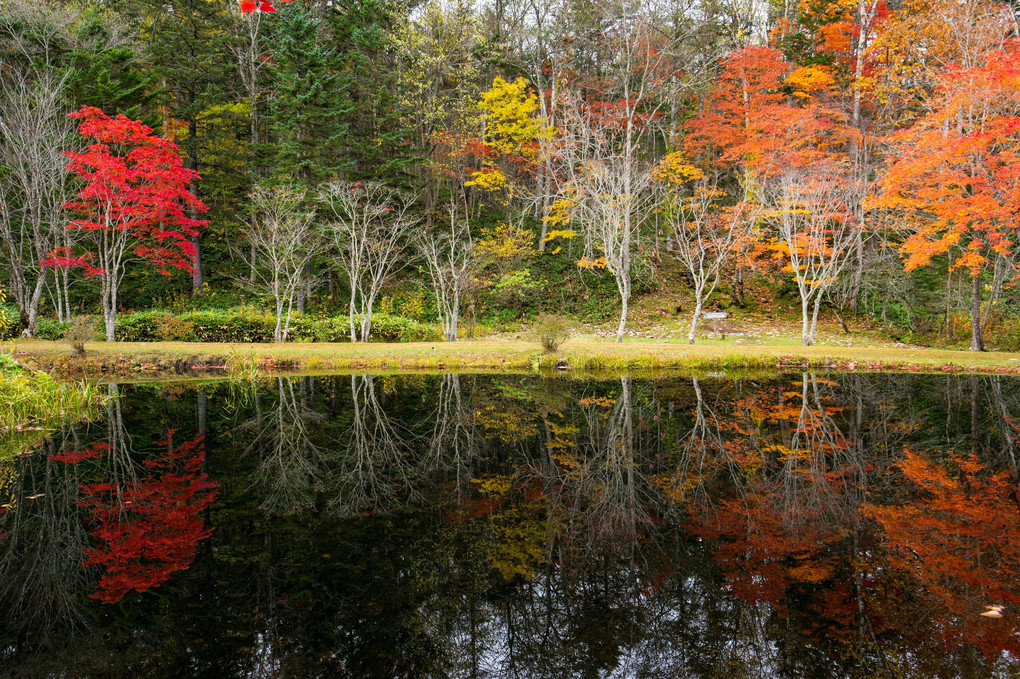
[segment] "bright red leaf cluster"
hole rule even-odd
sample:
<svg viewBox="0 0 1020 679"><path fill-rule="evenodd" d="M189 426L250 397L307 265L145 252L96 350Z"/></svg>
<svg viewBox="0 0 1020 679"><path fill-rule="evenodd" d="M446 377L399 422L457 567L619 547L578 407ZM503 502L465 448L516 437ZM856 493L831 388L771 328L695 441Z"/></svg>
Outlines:
<svg viewBox="0 0 1020 679"><path fill-rule="evenodd" d="M274 0L260 0L257 2L253 0L240 0L240 6L242 13L247 14L257 11L261 12L270 13L277 11L274 5ZM292 0L278 0L282 3L290 2Z"/></svg>
<svg viewBox="0 0 1020 679"><path fill-rule="evenodd" d="M63 206L81 216L67 226L96 236L104 232L116 234L116 238L92 238L94 251L74 252L64 248L56 249L41 264L59 267L82 266L89 275L118 275L120 271L112 270L122 259L120 248L128 249L166 274L172 269L191 270L196 250L191 240L207 222L187 216L207 210L188 188L199 178L195 171L184 167L179 149L173 142L155 136L151 128L121 114L111 118L98 108L84 106L70 116L80 120L79 133L93 143L83 152L65 152L70 161L67 167L85 182L76 199Z"/></svg>
<svg viewBox="0 0 1020 679"><path fill-rule="evenodd" d="M100 540L95 548L85 550L84 566L99 565L105 568L98 590L91 596L105 603L116 603L132 590L141 592L164 583L174 572L188 568L195 557L198 542L211 534L211 529L205 526L201 514L215 498L218 484L201 471L205 453L203 437L199 435L181 444L172 445L173 430L160 444L168 449L155 458L142 463L146 473L133 484L102 482L80 485L85 497L79 504L89 511L97 525L91 534ZM78 461L74 457L65 455L65 462Z"/></svg>

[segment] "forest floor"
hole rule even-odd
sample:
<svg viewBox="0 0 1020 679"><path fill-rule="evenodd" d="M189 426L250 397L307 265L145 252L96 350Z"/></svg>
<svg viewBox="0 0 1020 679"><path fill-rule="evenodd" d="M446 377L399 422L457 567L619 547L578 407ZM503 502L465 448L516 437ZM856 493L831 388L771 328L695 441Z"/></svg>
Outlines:
<svg viewBox="0 0 1020 679"><path fill-rule="evenodd" d="M302 371L310 372L374 370L385 371L414 370L501 371L509 372L551 370L590 372L602 370L700 372L734 370L819 369L877 371L1020 373L1020 353L982 352L931 349L902 345L877 346L857 337L858 346L827 344L805 347L790 343L786 337L760 343L730 334L726 339L703 340L692 346L679 339L666 340L649 337L630 337L620 345L594 334L571 337L556 354L544 354L535 340L506 338L443 342L389 344L381 343L353 344L299 343L277 344L152 343L88 343L85 356L75 356L68 344L31 339L11 341L10 348L23 363L65 376L157 376L199 374L235 375L250 372Z"/></svg>

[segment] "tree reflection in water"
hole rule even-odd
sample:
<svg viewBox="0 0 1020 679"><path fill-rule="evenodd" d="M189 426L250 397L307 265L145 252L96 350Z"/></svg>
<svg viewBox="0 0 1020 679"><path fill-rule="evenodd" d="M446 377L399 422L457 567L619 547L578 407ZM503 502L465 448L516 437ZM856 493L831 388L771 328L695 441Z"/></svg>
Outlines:
<svg viewBox="0 0 1020 679"><path fill-rule="evenodd" d="M276 378L257 385L251 399L211 383L169 400L159 386L122 387L102 430L70 427L15 463L2 489L9 505L0 516L3 664L19 674L414 677L733 676L1005 676L1019 672L1020 520L1017 497L1020 384L1003 377L843 375L805 373L750 380L591 380L467 375ZM136 450L140 441L155 441L154 450Z"/></svg>

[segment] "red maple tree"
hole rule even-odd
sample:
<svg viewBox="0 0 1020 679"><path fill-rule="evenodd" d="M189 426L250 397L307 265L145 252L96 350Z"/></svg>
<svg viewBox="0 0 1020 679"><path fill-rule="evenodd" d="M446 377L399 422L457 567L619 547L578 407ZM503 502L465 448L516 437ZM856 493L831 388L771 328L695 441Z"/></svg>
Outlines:
<svg viewBox="0 0 1020 679"><path fill-rule="evenodd" d="M196 249L191 240L206 223L191 216L206 211L206 206L188 189L199 177L196 171L184 167L180 151L172 141L155 136L151 127L120 114L112 118L97 108L85 106L70 116L80 120L79 133L92 143L83 152L69 151L64 154L71 160L66 167L86 183L75 199L63 207L79 215L67 228L82 231L84 250L57 249L41 263L45 266L65 267L82 266L87 275L100 278L107 341L113 341L118 288L131 261L142 260L168 276L170 269L191 271Z"/></svg>
<svg viewBox="0 0 1020 679"><path fill-rule="evenodd" d="M240 0L240 6L242 13L247 14L258 11L258 12L271 13L277 11L274 5L274 0ZM292 0L278 0L282 3L290 2Z"/></svg>

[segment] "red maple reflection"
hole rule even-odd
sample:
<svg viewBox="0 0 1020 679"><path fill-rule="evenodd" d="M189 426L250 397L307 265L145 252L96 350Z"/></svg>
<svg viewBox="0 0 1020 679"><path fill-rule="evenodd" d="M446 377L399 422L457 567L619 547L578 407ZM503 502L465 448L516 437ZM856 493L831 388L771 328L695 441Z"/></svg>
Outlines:
<svg viewBox="0 0 1020 679"><path fill-rule="evenodd" d="M89 510L97 526L91 533L101 542L95 548L85 549L83 566L100 565L106 567L97 591L90 596L106 603L118 603L131 589L140 592L164 583L173 572L188 568L194 559L198 542L212 534L199 514L215 499L217 484L201 471L204 455L204 442L201 434L179 445L172 445L173 430L159 444L167 449L156 458L142 463L144 472L136 482L102 482L80 485L85 498L79 504ZM64 456L71 461L77 456Z"/></svg>

